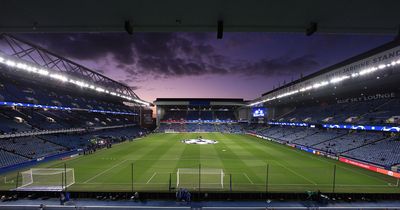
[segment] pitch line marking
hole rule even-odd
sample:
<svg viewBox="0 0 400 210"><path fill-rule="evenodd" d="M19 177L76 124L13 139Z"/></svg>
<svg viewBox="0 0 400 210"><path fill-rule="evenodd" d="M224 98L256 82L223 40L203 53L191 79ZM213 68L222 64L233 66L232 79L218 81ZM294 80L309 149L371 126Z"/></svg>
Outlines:
<svg viewBox="0 0 400 210"><path fill-rule="evenodd" d="M254 184L252 180L251 180L247 174L248 173L243 173L244 176L248 179L251 184Z"/></svg>
<svg viewBox="0 0 400 210"><path fill-rule="evenodd" d="M366 176L370 177L376 180L386 183L391 183L379 178L368 174L361 171L357 171L354 169L345 167L338 164L335 164L339 167L345 170L360 174ZM332 163L324 159L317 158L312 155L305 154L301 152L298 150L289 150L300 154L306 157L317 160L321 162L323 162L327 163L332 164ZM287 149L289 149L288 147Z"/></svg>
<svg viewBox="0 0 400 210"><path fill-rule="evenodd" d="M373 178L379 181L381 181L385 183L391 183L379 178L362 172L361 171L357 171L353 169L349 168L347 168L338 164L335 164L339 167L346 170L366 176ZM317 158L312 155L311 155L304 153L303 153L299 150L291 150L287 147L284 146L283 148L287 149L285 150L293 151L297 153L302 155L302 156L317 160L321 162L323 162L327 163L332 164L332 163L326 160Z"/></svg>
<svg viewBox="0 0 400 210"><path fill-rule="evenodd" d="M307 178L293 170L278 162L279 161L273 161L275 162L291 172L296 175L315 185L316 185L318 184L313 181Z"/></svg>
<svg viewBox="0 0 400 210"><path fill-rule="evenodd" d="M149 183L154 177L157 173L158 172L154 172L153 174L146 183L146 184L150 184Z"/></svg>
<svg viewBox="0 0 400 210"><path fill-rule="evenodd" d="M129 160L124 160L115 165L111 167L106 170L105 170L98 174L94 176L83 182L83 183L87 183L92 180L105 173L111 170L127 161Z"/></svg>

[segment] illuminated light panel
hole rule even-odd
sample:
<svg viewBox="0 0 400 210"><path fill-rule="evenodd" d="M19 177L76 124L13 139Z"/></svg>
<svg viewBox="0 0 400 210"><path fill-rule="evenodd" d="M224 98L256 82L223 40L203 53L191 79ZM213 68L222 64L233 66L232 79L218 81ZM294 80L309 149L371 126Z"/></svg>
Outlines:
<svg viewBox="0 0 400 210"><path fill-rule="evenodd" d="M330 83L337 83L350 78L350 76L349 76L345 75L347 76L337 77L330 80Z"/></svg>
<svg viewBox="0 0 400 210"><path fill-rule="evenodd" d="M12 66L10 67L15 67L16 65L16 63L10 60L8 60L4 63L7 65Z"/></svg>
<svg viewBox="0 0 400 210"><path fill-rule="evenodd" d="M69 107L53 106L36 104L32 104L16 102L0 102L0 106L8 106L27 107L40 108L44 109L63 110L71 110L71 111L75 110L92 112L103 113L111 114L128 115L138 115L137 113L129 112L121 112L102 110L89 109L73 108Z"/></svg>
<svg viewBox="0 0 400 210"><path fill-rule="evenodd" d="M37 72L42 75L47 76L49 73L47 70L41 69Z"/></svg>

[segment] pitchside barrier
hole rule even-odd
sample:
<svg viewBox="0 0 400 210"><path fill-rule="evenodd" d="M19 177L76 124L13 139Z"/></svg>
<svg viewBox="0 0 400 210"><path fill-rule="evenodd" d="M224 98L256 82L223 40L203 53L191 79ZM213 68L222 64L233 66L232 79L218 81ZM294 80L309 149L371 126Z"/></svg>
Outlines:
<svg viewBox="0 0 400 210"><path fill-rule="evenodd" d="M202 165L192 164L193 159L179 159L181 168L173 169L176 165L176 159L170 159L157 160L161 163L156 167L147 168L150 160L137 160L131 163L124 161L125 165L118 165L131 169L121 171L117 179L111 169L100 173L96 173L89 177L77 177L76 181L73 168L35 168L8 176L1 179L0 189L4 190L31 191L60 191L68 188L69 191L124 192L173 192L180 188L185 188L192 192L225 192L296 193L308 191L319 191L327 193L400 193L400 188L397 181L394 177L386 176L340 164L336 165L330 161L324 166L307 166L291 164L290 160L270 160L269 164L264 161L245 159L239 161L235 159L225 160L223 165L211 159L202 159Z"/></svg>
<svg viewBox="0 0 400 210"><path fill-rule="evenodd" d="M167 159L157 160L159 164L148 169L148 163L155 160L136 160L131 163L125 161L126 165L118 165L130 168L130 170L122 170L117 179L110 169L100 174L95 174L91 177L85 177L70 187L66 185L70 191L85 191L90 188L97 191L138 192L173 192L178 189L185 188L191 192L253 192L270 193L282 192L289 193L311 191L319 191L329 193L351 192L356 193L400 192L396 178L381 175L340 164L336 165L330 162L323 166L304 166L300 164L293 164L288 160L272 160L268 163L260 160L237 160L233 158L231 162L225 159L223 165L212 159L201 159L202 165L192 164L199 159L179 159L181 168L173 169L177 164L177 159Z"/></svg>

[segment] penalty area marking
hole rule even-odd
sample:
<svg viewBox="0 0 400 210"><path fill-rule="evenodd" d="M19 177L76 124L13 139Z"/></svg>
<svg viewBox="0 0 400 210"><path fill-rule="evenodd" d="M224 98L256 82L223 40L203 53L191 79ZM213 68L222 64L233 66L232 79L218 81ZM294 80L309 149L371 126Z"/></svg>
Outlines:
<svg viewBox="0 0 400 210"><path fill-rule="evenodd" d="M338 164L335 164L339 167L346 170L356 173L373 178L377 180L381 181L385 183L390 183L385 180L382 179L368 174L361 171L357 171L354 169L363 169L361 168L348 168L342 165ZM292 150L288 147L285 146L281 148L286 148L284 149L289 150L297 153L305 157L311 158L312 159L317 160L321 162L332 164L332 163L327 160L320 158L315 157L315 155L313 155L301 152L300 150ZM352 166L350 165L345 165L348 166ZM337 162L340 163L342 162Z"/></svg>
<svg viewBox="0 0 400 210"><path fill-rule="evenodd" d="M157 172L154 172L153 174L146 183L147 184L149 184L152 179L157 175Z"/></svg>
<svg viewBox="0 0 400 210"><path fill-rule="evenodd" d="M280 163L277 161L273 161L275 162L292 173L300 177L301 178L302 178L307 181L315 185L319 185L318 184L302 175L299 173L295 171Z"/></svg>
<svg viewBox="0 0 400 210"><path fill-rule="evenodd" d="M99 173L83 182L83 183L87 183L92 180L93 180L99 176L103 174L108 172L109 171L122 164L126 162L127 161L129 160L124 160L115 165L111 167L106 170L105 170L100 173Z"/></svg>
<svg viewBox="0 0 400 210"><path fill-rule="evenodd" d="M244 173L231 173L229 174L236 175L242 175L249 181L247 182L253 185L255 185L255 184L252 180L247 174L248 173L242 172ZM256 185L258 185L257 183Z"/></svg>
<svg viewBox="0 0 400 210"><path fill-rule="evenodd" d="M244 176L248 179L251 184L255 184L253 182L247 174L248 173L243 173Z"/></svg>

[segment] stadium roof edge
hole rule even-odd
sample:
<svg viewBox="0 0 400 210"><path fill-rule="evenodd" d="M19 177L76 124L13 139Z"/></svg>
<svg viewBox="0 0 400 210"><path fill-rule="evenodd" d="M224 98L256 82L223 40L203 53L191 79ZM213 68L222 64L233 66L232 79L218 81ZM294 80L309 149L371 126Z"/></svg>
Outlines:
<svg viewBox="0 0 400 210"><path fill-rule="evenodd" d="M5 33L0 33L0 39L3 40L8 39L6 38L12 39L36 49L37 50L45 53L73 65L79 67L81 71L86 71L98 77L102 78L107 81L107 80L111 82L111 84L114 84L119 86L131 93L133 97L140 101L147 103L151 106L152 104L141 99L134 92L130 87L120 82L114 80L106 76L88 68L69 59L59 55L56 53L50 51L42 47L25 40L22 39L13 35ZM21 58L27 56L31 58L33 61L32 57L28 55L29 53L24 54L24 56L20 57L19 58L18 53L16 53L10 56L25 60ZM55 65L50 69L56 70ZM9 43L7 43L11 46L13 44ZM38 64L39 63L35 61L34 63ZM41 65L41 66L46 67L46 66ZM88 76L86 75L81 75L84 76ZM76 73L77 71L73 72ZM49 58L49 56L46 57ZM15 44L17 43L12 43Z"/></svg>
<svg viewBox="0 0 400 210"><path fill-rule="evenodd" d="M335 64L328 67L322 69L314 73L312 73L304 77L288 83L287 84L264 93L260 96L262 97L280 90L286 88L287 88L298 83L311 79L318 76L329 72L333 70L341 67L358 61L378 53L394 47L400 45L400 38L399 38L394 39L394 40L377 47L374 48L363 53L359 54ZM253 100L253 101L257 99L257 98Z"/></svg>
<svg viewBox="0 0 400 210"><path fill-rule="evenodd" d="M65 60L76 65L81 67L88 71L89 71L94 74L98 75L114 82L118 84L127 88L129 88L129 86L114 80L93 70L92 70L87 67L77 63L65 57L61 56L58 54L48 50L42 47L25 40L22 39L13 35L6 33L2 33L1 32L0 37L7 36L29 45L35 46L37 48L46 52L47 53L57 57L61 57Z"/></svg>
<svg viewBox="0 0 400 210"><path fill-rule="evenodd" d="M216 101L233 102L245 102L244 99L238 98L155 98L157 99L153 102L155 103L159 101Z"/></svg>
<svg viewBox="0 0 400 210"><path fill-rule="evenodd" d="M239 107L244 106L248 103L247 102L240 98L157 98L153 103L158 106L232 106Z"/></svg>

